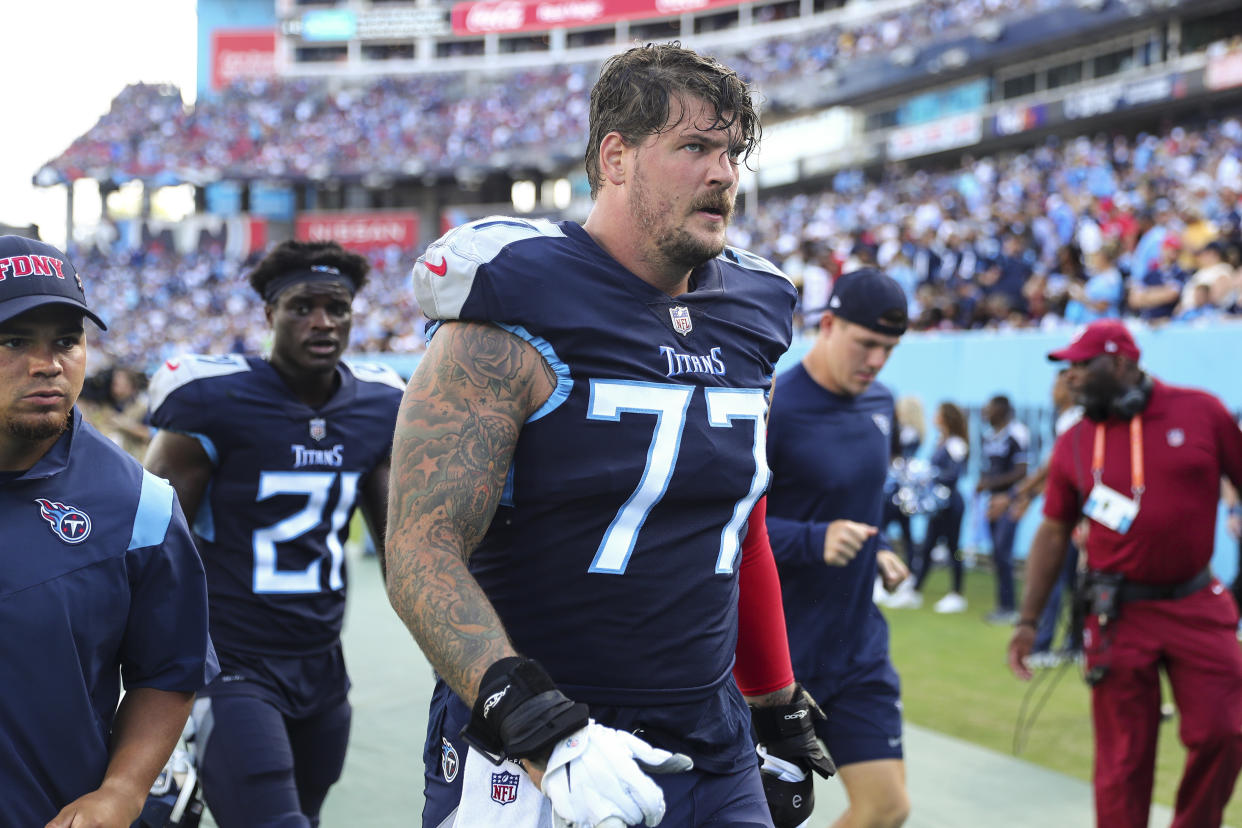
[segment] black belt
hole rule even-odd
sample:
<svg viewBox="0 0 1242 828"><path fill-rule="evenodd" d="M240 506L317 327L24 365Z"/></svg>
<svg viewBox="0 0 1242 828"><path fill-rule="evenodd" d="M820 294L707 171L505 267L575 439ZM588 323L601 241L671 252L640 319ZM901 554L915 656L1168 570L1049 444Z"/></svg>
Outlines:
<svg viewBox="0 0 1242 828"><path fill-rule="evenodd" d="M1123 581L1118 590L1118 596L1121 603L1136 601L1161 600L1175 600L1191 595L1209 584L1213 577L1209 566L1185 582L1167 584L1150 584L1128 581Z"/></svg>

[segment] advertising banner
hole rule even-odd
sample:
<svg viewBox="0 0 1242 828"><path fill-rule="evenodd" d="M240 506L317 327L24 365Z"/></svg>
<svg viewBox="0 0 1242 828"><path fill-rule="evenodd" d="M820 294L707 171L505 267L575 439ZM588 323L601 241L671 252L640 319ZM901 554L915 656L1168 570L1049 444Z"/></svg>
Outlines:
<svg viewBox="0 0 1242 828"><path fill-rule="evenodd" d="M211 87L216 90L222 89L235 81L253 78L273 77L276 73L276 42L277 34L275 30L214 30L211 35Z"/></svg>
<svg viewBox="0 0 1242 828"><path fill-rule="evenodd" d="M470 35L579 27L610 23L625 19L648 18L677 15L705 10L739 5L742 0L485 0L480 2L465 2L454 5L451 15L452 33L459 35Z"/></svg>
<svg viewBox="0 0 1242 828"><path fill-rule="evenodd" d="M348 249L363 253L379 250L394 245L407 250L412 249L418 244L418 218L414 213L403 211L351 211L329 212L304 212L295 219L294 234L296 239L306 241L335 241Z"/></svg>

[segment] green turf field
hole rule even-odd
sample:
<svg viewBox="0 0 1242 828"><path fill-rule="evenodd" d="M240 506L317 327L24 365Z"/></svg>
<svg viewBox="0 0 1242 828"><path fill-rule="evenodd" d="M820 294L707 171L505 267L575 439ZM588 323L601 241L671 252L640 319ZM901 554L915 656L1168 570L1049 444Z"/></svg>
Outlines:
<svg viewBox="0 0 1242 828"><path fill-rule="evenodd" d="M967 570L965 591L970 607L964 614L938 615L931 607L949 589L948 569L936 569L929 578L924 590L924 606L917 610L884 609L891 628L892 658L901 676L904 709L908 722L1012 755L1015 727L1023 697L1032 686L1014 678L1005 665L1005 651L1012 629L986 625L981 617L994 607L994 587L990 571ZM1019 756L1031 762L1089 782L1093 756L1088 690L1076 666L1040 671L1032 697L1032 705L1056 680ZM1177 737L1177 718L1172 718L1162 728L1157 759L1155 801L1172 807L1186 754ZM1224 814L1227 824L1242 825L1242 798L1235 794ZM1166 685L1165 699L1172 700Z"/></svg>

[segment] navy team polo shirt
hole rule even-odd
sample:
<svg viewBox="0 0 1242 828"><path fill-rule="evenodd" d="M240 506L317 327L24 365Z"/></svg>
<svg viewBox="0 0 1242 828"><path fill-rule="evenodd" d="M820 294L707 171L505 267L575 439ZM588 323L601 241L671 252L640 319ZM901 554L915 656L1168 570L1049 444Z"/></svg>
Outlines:
<svg viewBox="0 0 1242 828"><path fill-rule="evenodd" d="M0 825L43 825L68 803L100 786L109 760L109 742L122 679L128 689L146 687L169 691L196 692L219 671L208 634L206 588L203 568L171 486L148 471L83 420L75 408L72 427L25 474L0 477L0 669Z"/></svg>

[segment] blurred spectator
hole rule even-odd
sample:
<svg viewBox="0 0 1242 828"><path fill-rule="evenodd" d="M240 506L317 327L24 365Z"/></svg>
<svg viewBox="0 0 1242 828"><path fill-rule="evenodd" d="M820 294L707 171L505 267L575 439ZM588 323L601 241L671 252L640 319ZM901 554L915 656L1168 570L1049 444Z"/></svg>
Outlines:
<svg viewBox="0 0 1242 828"><path fill-rule="evenodd" d="M120 366L114 366L92 376L86 381L78 404L85 417L94 427L136 459L141 462L151 435L150 429L145 423L147 378L145 373Z"/></svg>
<svg viewBox="0 0 1242 828"><path fill-rule="evenodd" d="M1124 283L1116 264L1116 251L1112 245L1104 245L1086 257L1087 281L1081 285L1071 283L1068 288L1069 299L1065 313L1065 321L1079 326L1101 318L1119 316L1124 292Z"/></svg>
<svg viewBox="0 0 1242 828"><path fill-rule="evenodd" d="M914 458L925 436L926 424L922 402L918 396L907 395L896 399L895 406L896 427L892 433L893 442L892 461L894 466L906 464ZM902 540L902 554L909 566L912 561L915 548L911 529L910 514L901 508L893 496L897 477L890 472L885 491L885 503L881 531L886 533L889 526L894 522L898 524Z"/></svg>
<svg viewBox="0 0 1242 828"><path fill-rule="evenodd" d="M1178 263L1182 245L1178 236L1166 235L1160 244L1158 257L1141 276L1131 275L1127 299L1128 307L1142 319L1148 321L1167 320L1172 317L1181 295L1188 276Z"/></svg>
<svg viewBox="0 0 1242 828"><path fill-rule="evenodd" d="M1221 316L1221 311L1213 301L1211 286L1205 283L1199 283L1192 288L1193 294L1190 305L1183 307L1176 313L1174 320L1181 322L1193 322L1203 320L1211 320Z"/></svg>
<svg viewBox="0 0 1242 828"><path fill-rule="evenodd" d="M937 613L960 613L967 609L968 604L963 591L964 567L959 545L965 504L958 487L958 480L965 469L969 454L969 440L967 420L961 409L951 402L945 401L937 409L934 424L940 436L931 461L935 482L949 491L943 507L929 516L927 530L922 543L917 547L912 569L915 579L913 596L907 596L902 605L890 600L887 606L917 608L922 605L922 590L933 563L933 550L940 544L944 545L952 571L951 590L934 605Z"/></svg>
<svg viewBox="0 0 1242 828"><path fill-rule="evenodd" d="M1206 296L1206 304L1221 310L1230 309L1235 303L1236 297L1232 266L1225 260L1225 245L1219 241L1213 241L1200 248L1196 255L1197 269L1185 284L1177 312L1178 318L1182 318L1184 314L1203 309L1205 305L1202 301ZM1201 287L1207 287L1206 295L1197 289Z"/></svg>

